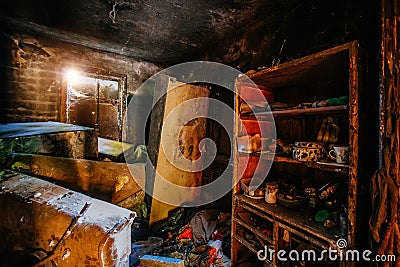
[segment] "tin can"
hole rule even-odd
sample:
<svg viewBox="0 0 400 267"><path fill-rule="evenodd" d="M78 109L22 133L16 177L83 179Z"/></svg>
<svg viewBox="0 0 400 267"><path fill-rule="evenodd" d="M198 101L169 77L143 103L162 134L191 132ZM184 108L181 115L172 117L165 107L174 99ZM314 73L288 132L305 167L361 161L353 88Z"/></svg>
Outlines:
<svg viewBox="0 0 400 267"><path fill-rule="evenodd" d="M275 182L268 182L270 183L266 183L265 194L265 201L270 204L276 204L276 197L278 190L278 184Z"/></svg>

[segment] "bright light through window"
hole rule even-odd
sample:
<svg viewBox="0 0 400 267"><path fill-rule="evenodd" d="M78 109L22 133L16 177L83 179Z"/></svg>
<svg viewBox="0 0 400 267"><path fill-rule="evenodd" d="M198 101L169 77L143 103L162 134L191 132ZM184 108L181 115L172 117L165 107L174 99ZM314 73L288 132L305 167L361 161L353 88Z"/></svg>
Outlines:
<svg viewBox="0 0 400 267"><path fill-rule="evenodd" d="M67 79L69 84L74 84L79 80L80 76L78 72L78 71L71 69L72 70L68 70L66 74Z"/></svg>

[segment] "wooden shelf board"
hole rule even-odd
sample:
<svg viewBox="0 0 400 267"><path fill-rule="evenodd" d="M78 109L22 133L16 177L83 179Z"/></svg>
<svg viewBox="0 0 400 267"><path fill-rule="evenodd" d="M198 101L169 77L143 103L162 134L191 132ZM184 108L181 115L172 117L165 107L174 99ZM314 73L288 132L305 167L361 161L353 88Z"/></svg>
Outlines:
<svg viewBox="0 0 400 267"><path fill-rule="evenodd" d="M233 219L236 222L242 226L253 232L253 233L257 235L263 239L271 245L272 245L273 241L272 238L265 234L261 231L246 223L246 222L239 218L234 216Z"/></svg>
<svg viewBox="0 0 400 267"><path fill-rule="evenodd" d="M240 119L243 120L263 121L266 121L273 122L273 118L270 114L264 113L266 114L261 113L257 113L257 115L256 116L251 114L247 115L240 115Z"/></svg>
<svg viewBox="0 0 400 267"><path fill-rule="evenodd" d="M305 161L301 161L281 156L277 156L274 158L274 162L283 163L299 164L304 165L310 168L320 169L322 170L341 173L348 174L349 170L349 165L339 164L332 162L319 162Z"/></svg>
<svg viewBox="0 0 400 267"><path fill-rule="evenodd" d="M245 82L251 79L254 83L276 89L283 88L296 84L303 84L311 81L315 83L321 80L327 80L335 78L346 77L348 74L343 67L348 63L348 51L353 43L349 43L333 48L291 61L258 71L256 73L245 75L238 79L241 82Z"/></svg>
<svg viewBox="0 0 400 267"><path fill-rule="evenodd" d="M253 115L242 115L239 117L243 120L252 120L271 121L271 114L276 119L286 117L305 116L320 115L337 113L341 113L349 110L347 105L338 105L336 106L330 106L311 108L295 108L291 109L279 110L264 112L259 112Z"/></svg>
<svg viewBox="0 0 400 267"><path fill-rule="evenodd" d="M271 154L267 153L265 154L257 152L252 153L238 152L239 156L250 156L248 155L259 157L262 159L268 160L272 160L277 163L281 163L298 164L306 166L309 168L320 169L325 171L336 172L346 174L350 173L349 172L349 165L341 164L336 163L327 161L315 162L301 161L289 158L288 157L278 156Z"/></svg>
<svg viewBox="0 0 400 267"><path fill-rule="evenodd" d="M329 230L325 228L322 224L317 223L313 220L312 216L307 215L307 212L303 209L294 210L287 208L275 204L269 204L262 200L256 200L246 197L241 194L236 194L232 196L237 199L237 200L255 208L259 209L266 213L272 215L276 219L303 231L328 242L331 244L335 244L340 237L337 229Z"/></svg>
<svg viewBox="0 0 400 267"><path fill-rule="evenodd" d="M329 247L330 246L325 243L327 242L321 242L321 241L314 238L310 235L305 235L300 231L295 229L289 225L275 221L274 223L280 227L280 228L288 230L292 233L299 236L308 241L321 247L321 248L328 249ZM255 208L250 206L251 205L243 204L242 202L241 206L242 208L261 217L266 218L268 214L263 213ZM266 219L271 220L271 217Z"/></svg>
<svg viewBox="0 0 400 267"><path fill-rule="evenodd" d="M233 234L232 237L238 241L240 243L247 248L252 252L255 254L259 253L257 252L259 251L255 249L250 242L249 243L246 239L235 234ZM264 261L271 266L273 266L271 261L267 260ZM264 249L263 247L262 249Z"/></svg>
<svg viewBox="0 0 400 267"><path fill-rule="evenodd" d="M337 106L330 106L322 107L310 108L296 109L282 110L272 111L272 113L275 118L278 117L290 116L309 115L318 115L327 113L340 112L349 110L347 105L339 105Z"/></svg>

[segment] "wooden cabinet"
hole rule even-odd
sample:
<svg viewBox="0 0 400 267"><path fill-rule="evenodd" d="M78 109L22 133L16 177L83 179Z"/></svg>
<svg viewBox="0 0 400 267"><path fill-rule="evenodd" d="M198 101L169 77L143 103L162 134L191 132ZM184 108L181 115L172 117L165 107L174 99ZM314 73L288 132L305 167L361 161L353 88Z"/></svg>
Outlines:
<svg viewBox="0 0 400 267"><path fill-rule="evenodd" d="M295 266L299 261L280 261L276 253L281 250L288 252L295 250L300 253L307 249L313 249L319 258L321 250L338 249L337 240L343 238L347 243L343 249L355 249L356 243L359 193L360 151L360 93L362 89L363 65L358 42L352 42L276 66L257 71L247 75L258 87L263 94L257 93L255 97L246 97L246 103L241 96L249 94L247 76L239 77L236 82L235 110L237 114L235 125L234 174L232 236L232 267L247 259L260 263L257 257L258 251L268 248L275 251L262 262L267 266ZM263 183L259 188L264 188L266 183L274 181L278 183L278 195L284 199L278 199L277 204L269 204L262 198L249 197L242 191L241 182L245 178L254 178L254 161L262 167L272 163L271 168ZM272 131L275 124L277 147L276 155L268 153L268 149L274 148L273 142L261 147L261 151L238 149L238 141L244 135L241 124L244 120L247 125L249 120L259 125L255 127L248 127L247 135L251 136L263 131ZM298 141L309 142L322 142L324 156L315 161L304 161L293 158L293 152L280 150L283 146L290 149ZM339 164L327 157L328 152L334 144L349 147L349 159L347 164ZM333 121L337 128L333 137L321 138L321 132L327 121ZM285 205L285 197L292 198L290 194L299 196L301 204L293 202L294 206ZM322 210L321 215L329 215L328 221L317 222L316 213ZM266 100L261 95L268 99L270 109L259 103ZM327 261L324 266L336 266L340 263ZM322 263L305 260L305 266ZM243 158L250 161L246 164L242 165ZM327 192L323 192L326 188L333 185ZM253 107L253 111L248 113L249 107ZM329 99L328 103L318 101Z"/></svg>

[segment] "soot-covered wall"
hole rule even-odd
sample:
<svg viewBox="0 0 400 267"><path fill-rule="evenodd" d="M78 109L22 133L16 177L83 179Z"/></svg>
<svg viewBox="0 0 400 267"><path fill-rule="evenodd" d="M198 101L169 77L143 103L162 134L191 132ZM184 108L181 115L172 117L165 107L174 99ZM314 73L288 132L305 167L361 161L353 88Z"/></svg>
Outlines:
<svg viewBox="0 0 400 267"><path fill-rule="evenodd" d="M305 1L279 0L266 3L258 6L256 13L257 20L252 21L245 29L238 30L235 36L228 37L232 39L214 40L210 45L206 58L226 62L244 71L261 67L268 67L326 49L347 42L358 40L363 48L367 51L367 56L376 61L379 52L380 10L379 1L341 0L333 2L309 0Z"/></svg>
<svg viewBox="0 0 400 267"><path fill-rule="evenodd" d="M60 120L60 105L63 75L70 68L86 71L90 70L107 74L109 72L127 76L127 91L132 92L139 87L142 82L160 69L153 64L132 59L122 56L50 39L26 34L19 34L2 31L0 35L0 99L1 103L0 122L55 121Z"/></svg>

